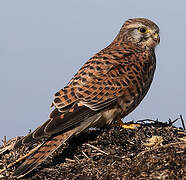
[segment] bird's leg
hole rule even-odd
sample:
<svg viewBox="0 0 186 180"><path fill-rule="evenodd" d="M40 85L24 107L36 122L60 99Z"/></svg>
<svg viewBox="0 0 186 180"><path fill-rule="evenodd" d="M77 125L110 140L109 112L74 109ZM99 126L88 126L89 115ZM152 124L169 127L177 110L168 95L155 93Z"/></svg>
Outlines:
<svg viewBox="0 0 186 180"><path fill-rule="evenodd" d="M133 123L129 124L123 123L121 119L119 119L117 120L119 125L123 128L128 129L137 129L135 128L140 127L140 124L135 124Z"/></svg>

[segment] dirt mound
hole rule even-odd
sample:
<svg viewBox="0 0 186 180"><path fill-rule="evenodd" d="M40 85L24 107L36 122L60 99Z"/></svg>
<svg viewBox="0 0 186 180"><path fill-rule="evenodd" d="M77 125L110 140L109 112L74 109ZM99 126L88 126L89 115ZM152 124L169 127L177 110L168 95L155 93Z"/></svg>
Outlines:
<svg viewBox="0 0 186 180"><path fill-rule="evenodd" d="M110 180L121 179L125 180L140 179L178 179L180 180L186 178L186 133L184 130L176 128L165 123L155 121L150 123L143 123L138 129L134 130L124 129L120 127L105 128L98 130L90 130L73 138L60 148L50 157L45 161L36 169L24 178L27 179L31 179L35 180L40 179L51 180L55 179L92 180L92 179L99 180ZM31 150L34 146L24 146L18 151L7 151L2 153L0 157L0 169L1 169L13 162L24 154ZM14 169L20 165L20 161L5 171L0 175L1 179L12 179L11 175Z"/></svg>

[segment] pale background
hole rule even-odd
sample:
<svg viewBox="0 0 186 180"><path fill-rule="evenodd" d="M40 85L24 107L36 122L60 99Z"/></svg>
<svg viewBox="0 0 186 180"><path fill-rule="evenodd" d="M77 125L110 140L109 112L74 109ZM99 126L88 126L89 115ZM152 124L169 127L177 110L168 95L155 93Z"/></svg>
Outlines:
<svg viewBox="0 0 186 180"><path fill-rule="evenodd" d="M5 135L9 138L27 134L29 130L35 128L46 120L50 111L49 107L53 99L53 95L57 90L62 89L80 67L92 56L111 42L126 19L134 17L146 17L156 22L160 28L161 32L161 42L156 50L157 58L157 68L152 86L148 94L140 105L135 111L125 118L128 121L148 118L166 121L170 118L175 119L181 114L186 118L186 103L185 99L186 89L186 60L185 56L186 50L185 46L186 34L186 14L185 10L186 4L184 0L177 1L161 0L152 1L146 0L135 1L127 0L96 0L92 1L88 0L49 0L1 0L0 3L0 140ZM180 121L176 125L181 126Z"/></svg>

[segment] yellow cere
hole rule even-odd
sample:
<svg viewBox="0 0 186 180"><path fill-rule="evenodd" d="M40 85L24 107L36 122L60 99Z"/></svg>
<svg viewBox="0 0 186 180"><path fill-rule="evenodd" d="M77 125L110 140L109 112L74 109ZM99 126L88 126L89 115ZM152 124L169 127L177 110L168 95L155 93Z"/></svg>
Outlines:
<svg viewBox="0 0 186 180"><path fill-rule="evenodd" d="M159 37L157 36L159 36L157 32L155 34L154 32L154 37L157 38Z"/></svg>

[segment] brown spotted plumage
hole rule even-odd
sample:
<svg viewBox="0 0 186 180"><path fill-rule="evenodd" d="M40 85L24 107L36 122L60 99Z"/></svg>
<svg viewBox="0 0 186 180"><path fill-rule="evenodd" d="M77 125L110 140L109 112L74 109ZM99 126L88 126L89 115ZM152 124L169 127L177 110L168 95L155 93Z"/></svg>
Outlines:
<svg viewBox="0 0 186 180"><path fill-rule="evenodd" d="M125 22L119 33L111 44L107 47L88 60L84 65L71 80L68 85L56 93L52 105L54 109L51 113L48 121L31 133L16 143L14 148L16 148L26 143L32 143L43 137L48 138L38 150L34 153L19 167L14 171L14 176L21 177L28 173L46 158L60 146L69 138L73 135L75 135L90 127L101 127L112 122L114 120L120 119L124 117L137 107L147 93L152 82L156 64L154 49L159 42L159 28L150 20L142 18L134 18Z"/></svg>

